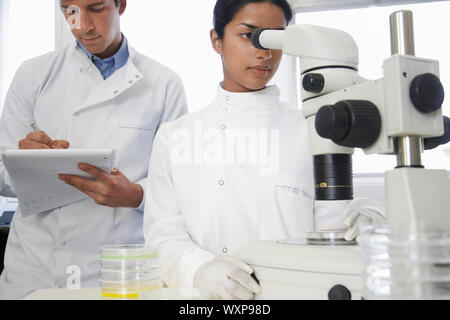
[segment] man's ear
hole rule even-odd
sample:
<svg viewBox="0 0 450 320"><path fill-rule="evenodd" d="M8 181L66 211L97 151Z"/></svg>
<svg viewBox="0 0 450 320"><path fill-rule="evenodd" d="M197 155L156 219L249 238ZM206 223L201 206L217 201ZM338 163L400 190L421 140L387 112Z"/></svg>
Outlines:
<svg viewBox="0 0 450 320"><path fill-rule="evenodd" d="M222 54L223 52L222 48L223 42L221 38L220 40L218 33L213 29L211 29L210 32L210 38L213 49L219 54Z"/></svg>
<svg viewBox="0 0 450 320"><path fill-rule="evenodd" d="M127 0L120 0L119 3L119 13L121 16L124 12L127 6Z"/></svg>

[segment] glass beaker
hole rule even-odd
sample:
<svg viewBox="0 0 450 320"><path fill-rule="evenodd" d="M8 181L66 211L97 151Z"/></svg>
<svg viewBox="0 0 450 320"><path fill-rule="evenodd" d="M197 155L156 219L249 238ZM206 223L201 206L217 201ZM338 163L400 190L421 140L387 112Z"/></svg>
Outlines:
<svg viewBox="0 0 450 320"><path fill-rule="evenodd" d="M422 300L434 299L439 300L450 299L450 231L430 231L408 228L397 229L387 228L371 228L366 229L360 237L360 243L363 254L364 272L363 276L364 282L363 296L365 299Z"/></svg>
<svg viewBox="0 0 450 320"><path fill-rule="evenodd" d="M155 248L146 246L141 243L136 245L128 245L108 246L101 248L100 253L101 258L100 279L101 294L104 298L121 299L135 299L139 298L142 292L158 289L162 287L162 280L158 260L159 256L158 252Z"/></svg>

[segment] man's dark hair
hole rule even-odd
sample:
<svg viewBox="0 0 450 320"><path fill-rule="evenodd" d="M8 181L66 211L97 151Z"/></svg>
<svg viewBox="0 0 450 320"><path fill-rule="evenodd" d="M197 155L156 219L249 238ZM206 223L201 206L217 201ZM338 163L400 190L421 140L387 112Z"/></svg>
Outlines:
<svg viewBox="0 0 450 320"><path fill-rule="evenodd" d="M120 2L120 0L114 0L114 2L117 8L119 6ZM60 2L61 2L61 1L60 0Z"/></svg>
<svg viewBox="0 0 450 320"><path fill-rule="evenodd" d="M289 23L293 16L293 12L287 0L217 0L214 10L214 28L218 35L220 39L223 39L225 27L232 20L239 10L248 4L253 3L267 2L277 6L283 10L287 23Z"/></svg>

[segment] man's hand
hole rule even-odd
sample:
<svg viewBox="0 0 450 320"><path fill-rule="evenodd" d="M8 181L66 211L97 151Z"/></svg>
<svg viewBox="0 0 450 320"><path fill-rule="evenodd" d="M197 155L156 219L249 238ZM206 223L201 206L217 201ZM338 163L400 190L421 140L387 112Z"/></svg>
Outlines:
<svg viewBox="0 0 450 320"><path fill-rule="evenodd" d="M80 164L79 168L94 177L95 180L88 179L77 176L69 175L60 175L59 178L67 184L72 186L91 197L97 204L114 208L119 207L138 208L143 198L143 190L141 186L133 183L117 169L113 169L110 174L103 171L98 168L88 164Z"/></svg>
<svg viewBox="0 0 450 320"><path fill-rule="evenodd" d="M43 131L39 131L37 132L31 132L27 135L25 139L20 140L18 144L19 149L68 149L70 145L69 141L61 140L53 140Z"/></svg>

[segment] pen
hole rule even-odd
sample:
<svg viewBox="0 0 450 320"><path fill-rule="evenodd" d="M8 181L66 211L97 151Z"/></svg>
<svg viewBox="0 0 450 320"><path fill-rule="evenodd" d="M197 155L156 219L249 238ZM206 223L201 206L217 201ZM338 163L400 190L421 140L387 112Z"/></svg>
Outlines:
<svg viewBox="0 0 450 320"><path fill-rule="evenodd" d="M41 131L39 127L38 127L36 123L32 123L30 124L33 130L37 132L40 131Z"/></svg>
<svg viewBox="0 0 450 320"><path fill-rule="evenodd" d="M37 124L33 122L33 123L30 124L30 125L35 132L40 132L41 130L37 125ZM57 148L53 146L53 144L54 142L49 138L48 137L49 141L48 143L42 143L48 146L52 149L57 149Z"/></svg>

